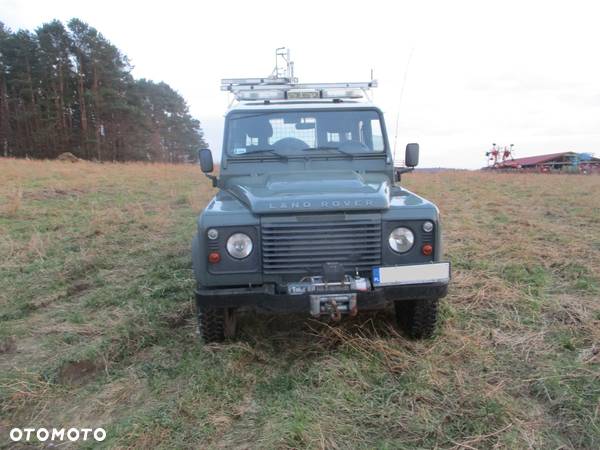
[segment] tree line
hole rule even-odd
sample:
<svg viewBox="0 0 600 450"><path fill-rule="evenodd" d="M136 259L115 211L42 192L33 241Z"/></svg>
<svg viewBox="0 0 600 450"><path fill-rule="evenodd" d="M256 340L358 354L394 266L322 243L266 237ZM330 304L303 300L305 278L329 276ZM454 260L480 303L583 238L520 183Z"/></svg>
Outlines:
<svg viewBox="0 0 600 450"><path fill-rule="evenodd" d="M94 28L78 19L72 19L65 25L57 20L44 24L33 32L22 30L14 32L0 22L0 155L15 157L54 158L64 152L70 152L78 157L90 160L109 161L142 160L178 162L194 159L196 150L205 145L199 121L193 118L184 99L166 83L133 78L129 61L125 55Z"/></svg>

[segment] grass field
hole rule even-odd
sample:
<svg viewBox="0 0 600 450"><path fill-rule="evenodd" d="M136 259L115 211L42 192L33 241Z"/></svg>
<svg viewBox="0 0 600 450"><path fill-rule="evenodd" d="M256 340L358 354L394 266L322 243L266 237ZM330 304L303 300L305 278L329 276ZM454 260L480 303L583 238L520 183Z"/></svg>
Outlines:
<svg viewBox="0 0 600 450"><path fill-rule="evenodd" d="M37 162L0 159L0 446L9 446L8 431L13 427L105 427L107 447L234 448L590 448L600 448L600 177L468 173L406 174L406 186L439 204L445 228L446 254L454 266L450 295L443 301L439 333L432 341L411 341L394 331L391 313L368 314L332 327L304 317L244 316L237 341L202 348L196 340L192 298L194 284L189 249L197 215L214 191L195 166Z"/></svg>

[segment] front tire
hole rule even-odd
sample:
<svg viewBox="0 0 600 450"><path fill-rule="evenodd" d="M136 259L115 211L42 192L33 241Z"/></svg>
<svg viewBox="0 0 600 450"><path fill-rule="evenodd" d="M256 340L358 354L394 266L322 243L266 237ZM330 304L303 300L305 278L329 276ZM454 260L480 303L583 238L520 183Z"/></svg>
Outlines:
<svg viewBox="0 0 600 450"><path fill-rule="evenodd" d="M439 299L427 299L425 300L415 300L395 301L395 307L396 319L399 327L408 334L411 338L420 339L424 339L432 337L436 329L438 314L438 309Z"/></svg>
<svg viewBox="0 0 600 450"><path fill-rule="evenodd" d="M206 344L216 342L222 342L227 338L231 338L235 337L236 329L236 312L234 308L214 308L197 306L198 333L202 340Z"/></svg>

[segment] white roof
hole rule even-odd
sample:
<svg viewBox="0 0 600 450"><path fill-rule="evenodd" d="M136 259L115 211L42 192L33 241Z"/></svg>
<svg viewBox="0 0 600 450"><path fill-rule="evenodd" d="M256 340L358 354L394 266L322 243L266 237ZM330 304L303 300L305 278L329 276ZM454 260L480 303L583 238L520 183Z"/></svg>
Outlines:
<svg viewBox="0 0 600 450"><path fill-rule="evenodd" d="M373 103L368 101L361 101L347 100L335 102L330 100L299 100L295 101L287 100L277 101L273 100L268 102L262 101L250 101L237 103L231 106L228 112L234 111L255 110L259 109L280 110L307 109L341 109L372 108L376 107Z"/></svg>

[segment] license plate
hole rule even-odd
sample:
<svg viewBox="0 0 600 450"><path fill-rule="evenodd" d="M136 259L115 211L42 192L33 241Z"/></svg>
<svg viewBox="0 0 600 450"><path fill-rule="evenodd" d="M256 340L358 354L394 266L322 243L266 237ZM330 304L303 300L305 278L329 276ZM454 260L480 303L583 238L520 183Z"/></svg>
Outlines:
<svg viewBox="0 0 600 450"><path fill-rule="evenodd" d="M421 284L443 282L449 282L450 276L450 262L442 262L440 263L432 263L412 265L381 267L375 267L372 271L374 286L399 285Z"/></svg>

